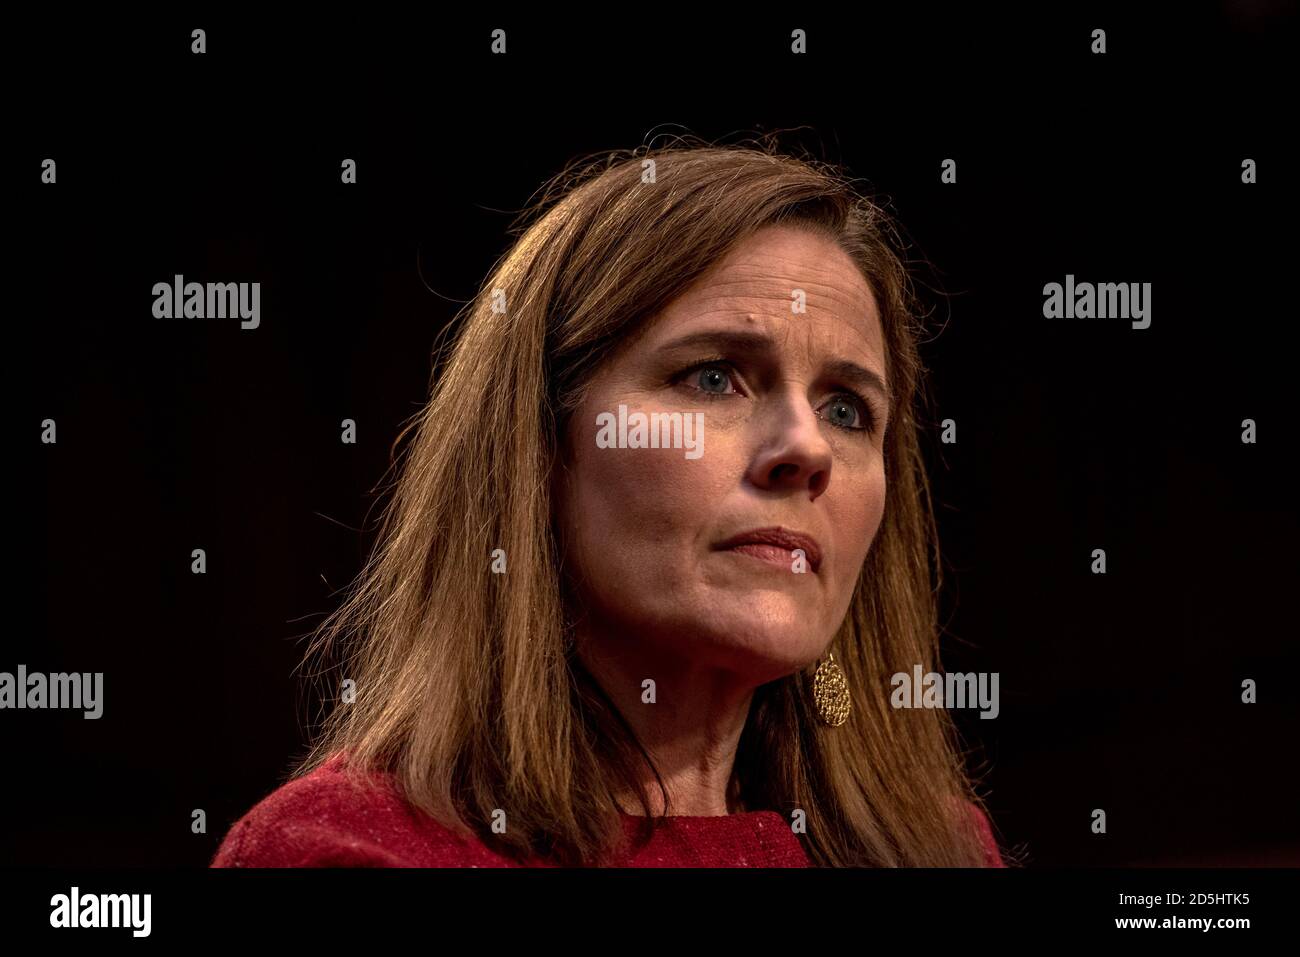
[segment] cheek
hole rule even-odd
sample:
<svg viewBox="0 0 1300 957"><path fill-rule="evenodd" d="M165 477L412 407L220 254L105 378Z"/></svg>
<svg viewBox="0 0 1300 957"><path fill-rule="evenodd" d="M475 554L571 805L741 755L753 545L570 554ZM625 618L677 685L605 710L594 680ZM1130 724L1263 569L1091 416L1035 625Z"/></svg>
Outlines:
<svg viewBox="0 0 1300 957"><path fill-rule="evenodd" d="M624 588L649 579L661 581L693 571L695 549L703 548L708 522L724 484L719 479L719 456L709 452L698 459L687 459L682 449L597 448L594 427L577 436L568 483L567 511L570 539L578 548L574 557L586 579L596 584L607 579ZM635 582L626 579L630 573L638 576Z"/></svg>
<svg viewBox="0 0 1300 957"><path fill-rule="evenodd" d="M881 525L885 508L887 484L883 466L878 466L851 481L842 482L829 509L839 545L848 561L844 565L853 572L848 578L855 580Z"/></svg>

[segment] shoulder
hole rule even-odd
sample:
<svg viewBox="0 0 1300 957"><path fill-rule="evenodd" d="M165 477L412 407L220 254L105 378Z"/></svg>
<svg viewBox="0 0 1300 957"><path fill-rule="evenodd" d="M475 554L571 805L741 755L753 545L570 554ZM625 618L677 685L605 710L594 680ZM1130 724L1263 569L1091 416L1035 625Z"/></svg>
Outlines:
<svg viewBox="0 0 1300 957"><path fill-rule="evenodd" d="M986 853L987 861L986 866L1002 868L1006 866L1000 851L989 820L984 811L973 803L966 802L966 808Z"/></svg>
<svg viewBox="0 0 1300 957"><path fill-rule="evenodd" d="M370 787L361 787L341 771L341 756L335 755L306 775L288 781L262 799L232 825L211 862L211 867L449 867L502 866L509 863L476 841L464 840L435 820L408 805L384 775L371 776Z"/></svg>

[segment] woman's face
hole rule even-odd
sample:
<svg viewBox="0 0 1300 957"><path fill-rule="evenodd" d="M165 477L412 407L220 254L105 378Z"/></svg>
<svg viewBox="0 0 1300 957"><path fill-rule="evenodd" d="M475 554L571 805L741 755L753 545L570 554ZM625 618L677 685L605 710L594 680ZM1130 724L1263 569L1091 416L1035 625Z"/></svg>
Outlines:
<svg viewBox="0 0 1300 957"><path fill-rule="evenodd" d="M602 366L569 426L571 464L557 491L568 565L588 631L615 643L633 638L660 653L737 673L760 684L803 668L822 655L847 611L859 572L881 521L886 495L883 443L887 403L882 330L873 292L850 258L834 242L807 230L768 226L735 248L716 268L651 321L645 330ZM662 430L660 447L636 447L638 415ZM675 434L664 426L673 414L683 425Z"/></svg>

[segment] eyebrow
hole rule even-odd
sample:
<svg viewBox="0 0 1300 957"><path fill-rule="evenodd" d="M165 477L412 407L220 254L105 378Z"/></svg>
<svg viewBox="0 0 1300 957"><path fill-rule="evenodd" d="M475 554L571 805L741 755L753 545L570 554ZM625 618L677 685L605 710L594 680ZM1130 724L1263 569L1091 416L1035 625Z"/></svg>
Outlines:
<svg viewBox="0 0 1300 957"><path fill-rule="evenodd" d="M665 351L690 346L708 345L744 353L775 352L775 342L767 334L744 331L707 330L689 333L666 343L660 349ZM852 386L877 392L887 403L887 408L892 407L893 396L883 379L875 372L849 360L837 359L827 364L826 371L831 376L843 380Z"/></svg>

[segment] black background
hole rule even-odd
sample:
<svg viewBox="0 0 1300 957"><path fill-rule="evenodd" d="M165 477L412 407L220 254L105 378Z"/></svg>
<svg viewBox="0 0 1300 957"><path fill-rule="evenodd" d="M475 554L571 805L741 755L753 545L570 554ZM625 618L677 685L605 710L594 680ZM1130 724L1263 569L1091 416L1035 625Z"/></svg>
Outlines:
<svg viewBox="0 0 1300 957"><path fill-rule="evenodd" d="M909 236L937 335L923 346L941 417L958 421L958 444L929 448L946 565L946 668L1000 672L1001 715L993 722L959 711L1001 835L1039 865L1300 864L1296 795L1295 514L1294 290L1293 4L1178 5L1167 19L1105 11L892 15L749 11L729 20L623 5L545 15L264 19L77 17L15 25L6 177L12 238L7 357L18 540L10 545L13 618L0 670L105 672L104 713L4 711L3 861L27 865L205 865L231 822L279 783L320 711L296 672L305 640L367 555L393 440L427 398L433 339L511 243L505 227L545 180L578 157L692 133L721 143L782 129L783 141L841 163L889 199ZM151 286L179 272L189 281L261 281L262 325L153 319ZM1152 327L1135 331L1126 320L1044 320L1042 286L1070 273L1083 282L1152 282ZM808 30L809 55L789 54L791 28ZM508 55L489 54L489 32L508 30ZM339 184L342 158L358 161L358 185ZM358 421L358 445L339 443L341 419ZM39 443L42 419L58 420L58 445ZM1243 678L1259 682L1259 704L1239 703ZM1091 549L1106 548L1108 574L1090 574ZM207 575L189 573L193 547L207 549ZM39 183L43 158L58 160L58 184ZM194 26L207 29L207 55L189 53ZM1092 28L1107 29L1107 54L1089 53ZM940 162L958 160L958 184L940 184ZM1258 161L1258 185L1241 184L1243 158ZM1258 444L1240 443L1242 418L1258 422ZM1107 809L1108 834L1089 831L1095 807ZM206 809L208 833L191 834L192 809Z"/></svg>

